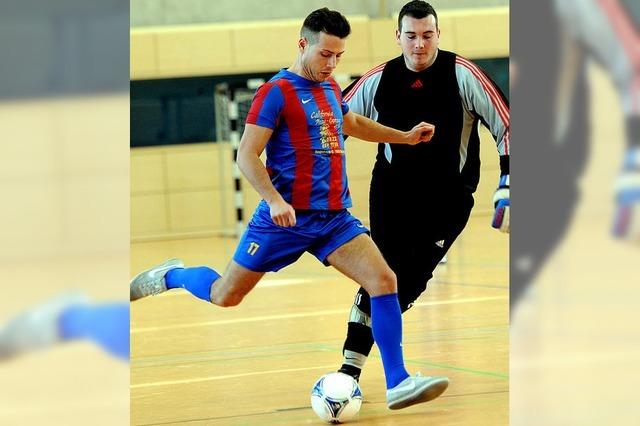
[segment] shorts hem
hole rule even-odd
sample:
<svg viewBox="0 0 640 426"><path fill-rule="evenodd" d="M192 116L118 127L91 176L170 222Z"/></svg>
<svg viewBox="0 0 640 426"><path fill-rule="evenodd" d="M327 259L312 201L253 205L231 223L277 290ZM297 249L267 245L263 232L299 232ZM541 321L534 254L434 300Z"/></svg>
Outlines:
<svg viewBox="0 0 640 426"><path fill-rule="evenodd" d="M249 265L242 261L240 261L234 257L235 258L231 259L239 265L247 269L252 272L261 273L274 272L276 272L280 269L272 269L262 270L248 266Z"/></svg>
<svg viewBox="0 0 640 426"><path fill-rule="evenodd" d="M336 244L321 258L317 258L326 266L331 266L327 261L328 256L338 249L358 236L364 234L370 235L370 231L366 228L362 228L360 231L354 234L349 234L340 239L336 241Z"/></svg>

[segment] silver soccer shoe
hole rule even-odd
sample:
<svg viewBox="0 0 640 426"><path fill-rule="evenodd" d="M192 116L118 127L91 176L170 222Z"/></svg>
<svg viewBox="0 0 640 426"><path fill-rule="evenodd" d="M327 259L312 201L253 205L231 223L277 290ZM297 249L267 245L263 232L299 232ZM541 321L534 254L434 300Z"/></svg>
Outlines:
<svg viewBox="0 0 640 426"><path fill-rule="evenodd" d="M166 273L173 269L185 267L182 261L178 259L169 259L163 263L152 268L144 271L135 276L130 283L130 301L134 301L147 296L156 295L161 293L167 291L165 279Z"/></svg>
<svg viewBox="0 0 640 426"><path fill-rule="evenodd" d="M393 388L387 390L387 402L388 408L394 410L403 408L420 403L429 401L434 399L441 395L447 388L449 384L449 378L442 376L433 377L429 376L423 376L419 373L413 376L407 378Z"/></svg>

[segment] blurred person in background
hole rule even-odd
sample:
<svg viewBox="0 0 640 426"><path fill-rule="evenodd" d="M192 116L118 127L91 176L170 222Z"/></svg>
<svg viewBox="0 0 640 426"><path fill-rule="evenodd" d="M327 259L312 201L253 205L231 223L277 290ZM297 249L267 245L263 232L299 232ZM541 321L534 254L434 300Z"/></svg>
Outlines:
<svg viewBox="0 0 640 426"><path fill-rule="evenodd" d="M555 0L555 7L562 24L562 31L560 35L561 53L561 61L556 106L555 110L558 118L554 140L560 143L570 136L567 123L573 106L571 100L576 89L577 76L584 65L582 58L587 57L594 60L607 72L617 91L622 108L626 128L623 157L621 161L619 175L614 185L614 192L616 207L613 220L612 231L616 238L635 241L640 241L640 3L636 0Z"/></svg>
<svg viewBox="0 0 640 426"><path fill-rule="evenodd" d="M511 90L514 108L520 113L513 116L515 132L524 140L519 146L518 169L525 178L518 181L524 195L517 203L521 212L526 215L529 225L511 245L512 259L510 297L512 315L546 261L566 234L580 197L579 181L586 167L591 136L590 109L591 88L588 82L588 59L594 59L609 75L618 93L625 121L624 155L620 162L620 171L616 182L611 182L615 211L612 220L612 234L622 240L637 241L640 237L640 73L639 2L630 0L548 0L540 2L521 2L511 12L514 22L518 22L518 31L513 33L511 59L513 67ZM530 52L537 52L544 45L544 58ZM540 30L539 22L545 22L544 32ZM616 143L610 140L602 143Z"/></svg>
<svg viewBox="0 0 640 426"><path fill-rule="evenodd" d="M512 74L513 124L519 141L516 159L518 190L516 217L522 217L511 245L512 255L511 286L512 302L510 377L511 409L510 421L514 425L529 425L534 417L539 424L638 424L634 390L639 379L637 364L638 343L637 300L639 296L633 267L637 258L637 250L626 242L637 241L638 182L637 178L638 120L638 2L621 0L546 0L537 2L522 1L512 5L512 18L511 58L516 72ZM594 373L603 369L607 372L598 376L598 386L593 386Z"/></svg>
<svg viewBox="0 0 640 426"><path fill-rule="evenodd" d="M573 106L565 121L565 132L560 136L557 131L557 114L554 110L561 59L560 38L561 30L559 21L553 9L553 0L538 2L521 2L510 11L512 20L519 23L518 30L512 33L510 61L512 69L510 83L510 90L513 110L518 112L512 116L513 131L521 142L518 146L518 154L515 161L518 171L524 178L518 180L519 194L527 194L517 198L516 218L519 212L526 217L528 226L520 231L519 237L511 240L510 309L513 318L518 304L555 247L565 235L579 196L578 180L584 169L587 156L587 142L590 136L587 118L587 103L589 95L583 58L579 58L574 77L574 89L567 101ZM544 48L544 58L535 54ZM540 30L540 22L545 22L544 31Z"/></svg>

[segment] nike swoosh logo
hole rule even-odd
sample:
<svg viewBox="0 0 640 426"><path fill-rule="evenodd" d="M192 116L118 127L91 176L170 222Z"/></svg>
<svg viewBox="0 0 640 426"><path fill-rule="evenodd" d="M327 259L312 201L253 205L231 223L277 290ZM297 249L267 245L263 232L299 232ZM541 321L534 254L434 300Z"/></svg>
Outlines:
<svg viewBox="0 0 640 426"><path fill-rule="evenodd" d="M401 392L413 390L415 389L415 381L411 380L409 384L406 385L401 388L394 388L393 391L396 392Z"/></svg>
<svg viewBox="0 0 640 426"><path fill-rule="evenodd" d="M302 99L302 104L306 104L312 100L310 97L309 99L303 100Z"/></svg>

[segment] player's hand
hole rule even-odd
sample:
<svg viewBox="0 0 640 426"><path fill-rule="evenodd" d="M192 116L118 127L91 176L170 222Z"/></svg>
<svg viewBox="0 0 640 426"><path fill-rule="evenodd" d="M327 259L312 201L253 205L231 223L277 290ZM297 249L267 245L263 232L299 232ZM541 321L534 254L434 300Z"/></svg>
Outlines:
<svg viewBox="0 0 640 426"><path fill-rule="evenodd" d="M615 185L616 209L614 218L613 231L614 236L621 239L640 241L640 149L628 151L626 158L623 171L618 177Z"/></svg>
<svg viewBox="0 0 640 426"><path fill-rule="evenodd" d="M421 122L415 126L408 132L406 132L407 136L407 144L414 145L423 142L427 142L431 140L434 135L435 131L435 126L431 124L425 122Z"/></svg>
<svg viewBox="0 0 640 426"><path fill-rule="evenodd" d="M510 231L510 190L509 186L510 180L509 175L502 175L500 179L498 187L494 194L493 201L495 210L492 223L492 227L498 229L502 232L509 233Z"/></svg>
<svg viewBox="0 0 640 426"><path fill-rule="evenodd" d="M270 214L273 221L276 225L284 227L290 227L296 225L296 218L295 211L291 205L284 200L281 198L269 204L270 210Z"/></svg>

